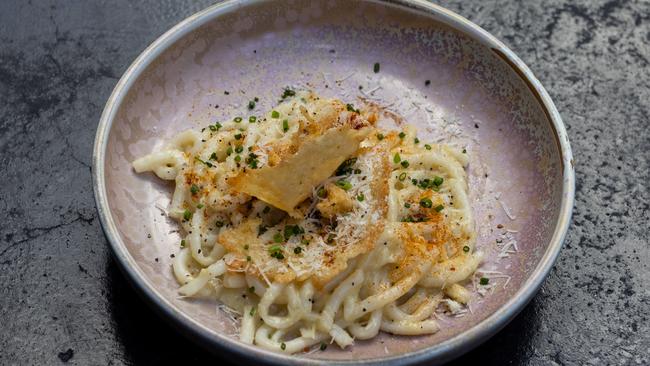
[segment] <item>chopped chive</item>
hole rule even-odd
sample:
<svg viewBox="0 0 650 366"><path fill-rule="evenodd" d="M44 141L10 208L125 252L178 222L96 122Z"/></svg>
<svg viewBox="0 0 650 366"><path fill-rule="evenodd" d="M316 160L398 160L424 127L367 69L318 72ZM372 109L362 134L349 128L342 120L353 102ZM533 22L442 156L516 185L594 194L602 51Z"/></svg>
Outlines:
<svg viewBox="0 0 650 366"><path fill-rule="evenodd" d="M212 160L217 160L218 158L215 152L214 152L211 154L209 159Z"/></svg>
<svg viewBox="0 0 650 366"><path fill-rule="evenodd" d="M364 194L360 193L362 194L357 195L357 200L361 202L365 200L365 198Z"/></svg>
<svg viewBox="0 0 650 366"><path fill-rule="evenodd" d="M410 208L411 206L412 205L408 202L407 201L404 205L405 208Z"/></svg>
<svg viewBox="0 0 650 366"><path fill-rule="evenodd" d="M322 351L326 350L327 346L328 345L323 342L321 342L320 346L320 350Z"/></svg>
<svg viewBox="0 0 650 366"><path fill-rule="evenodd" d="M480 280L480 285L487 285L489 282L489 278L483 277L481 277Z"/></svg>
<svg viewBox="0 0 650 366"><path fill-rule="evenodd" d="M209 162L204 161L197 156L195 158L196 162L197 161L204 164L209 167L213 167L213 164Z"/></svg>
<svg viewBox="0 0 650 366"><path fill-rule="evenodd" d="M240 133L236 134L235 133L234 137L236 140L240 140L242 138L242 134Z"/></svg>
<svg viewBox="0 0 650 366"><path fill-rule="evenodd" d="M255 123L257 120L256 116L250 116L249 119L249 123Z"/></svg>
<svg viewBox="0 0 650 366"><path fill-rule="evenodd" d="M185 248L186 244L186 242L183 238L183 240L181 240L180 245L181 248Z"/></svg>
<svg viewBox="0 0 650 366"><path fill-rule="evenodd" d="M286 344L284 342L280 344L282 345L279 347L283 350L287 349L286 348Z"/></svg>
<svg viewBox="0 0 650 366"><path fill-rule="evenodd" d="M218 122L216 122L214 126L215 126L218 131L222 126L219 122Z"/></svg>
<svg viewBox="0 0 650 366"><path fill-rule="evenodd" d="M434 208L436 210L434 211L441 212L444 208L444 206L443 205L439 205Z"/></svg>
<svg viewBox="0 0 650 366"><path fill-rule="evenodd" d="M211 125L210 124L209 129L214 132L215 131L217 131L217 127L213 125Z"/></svg>
<svg viewBox="0 0 650 366"><path fill-rule="evenodd" d="M425 146L425 149L430 150L432 149L431 145L427 144L423 145Z"/></svg>
<svg viewBox="0 0 650 366"><path fill-rule="evenodd" d="M464 246L463 249L464 253L465 251L466 253L470 251L470 247L468 246Z"/></svg>
<svg viewBox="0 0 650 366"><path fill-rule="evenodd" d="M301 244L305 245L309 245L310 241L309 243L309 240L303 238L301 241Z"/></svg>
<svg viewBox="0 0 650 366"><path fill-rule="evenodd" d="M373 68L374 73L378 73L380 70L380 63L374 63Z"/></svg>
<svg viewBox="0 0 650 366"><path fill-rule="evenodd" d="M287 119L284 119L282 123L282 126L283 132L287 132L289 130L289 126L288 121Z"/></svg>
<svg viewBox="0 0 650 366"><path fill-rule="evenodd" d="M346 107L347 111L349 111L354 112L358 114L360 113L359 109L355 109L353 105L348 103L347 105L346 103Z"/></svg>
<svg viewBox="0 0 650 366"><path fill-rule="evenodd" d="M245 246L244 244L244 249L247 250L249 249L249 245L247 243Z"/></svg>
<svg viewBox="0 0 650 366"><path fill-rule="evenodd" d="M274 118L279 118L280 115L279 112L278 112L274 110L271 113L271 117Z"/></svg>
<svg viewBox="0 0 650 366"><path fill-rule="evenodd" d="M340 180L336 182L336 185L347 191L348 190L352 188L352 184L349 182L345 180Z"/></svg>
<svg viewBox="0 0 650 366"><path fill-rule="evenodd" d="M412 184L417 185L418 183L417 179L411 179Z"/></svg>
<svg viewBox="0 0 650 366"><path fill-rule="evenodd" d="M230 146L229 146L226 151L226 153L229 157L233 152L233 148Z"/></svg>
<svg viewBox="0 0 650 366"><path fill-rule="evenodd" d="M252 258L249 254L246 258L248 262L251 262L252 260Z"/></svg>
<svg viewBox="0 0 650 366"><path fill-rule="evenodd" d="M436 186L439 186L443 184L444 180L442 177L436 176L435 176L433 180L433 184Z"/></svg>
<svg viewBox="0 0 650 366"><path fill-rule="evenodd" d="M380 141L384 139L384 135L380 133L378 134L377 135L378 140L380 140Z"/></svg>
<svg viewBox="0 0 650 366"><path fill-rule="evenodd" d="M408 173L404 172L400 174L398 178L399 180L400 181L404 181L406 179L407 175L407 174Z"/></svg>
<svg viewBox="0 0 650 366"><path fill-rule="evenodd" d="M282 100L286 99L286 98L295 96L296 92L290 88L286 87L288 88L285 88L281 97Z"/></svg>
<svg viewBox="0 0 650 366"><path fill-rule="evenodd" d="M400 139L402 139L407 135L403 132L400 132L399 135L398 135Z"/></svg>
<svg viewBox="0 0 650 366"><path fill-rule="evenodd" d="M242 145L238 145L235 149L235 152L238 153L244 152L243 151L243 147Z"/></svg>
<svg viewBox="0 0 650 366"><path fill-rule="evenodd" d="M249 101L248 105L248 109L251 110L255 108L256 104L254 100L250 100L252 101Z"/></svg>
<svg viewBox="0 0 650 366"><path fill-rule="evenodd" d="M279 243L283 241L283 237L282 234L278 233L276 233L275 235L274 233L273 240L274 242Z"/></svg>
<svg viewBox="0 0 650 366"><path fill-rule="evenodd" d="M420 200L420 206L426 208L430 208L432 207L432 203L431 199L427 198L424 198Z"/></svg>
<svg viewBox="0 0 650 366"><path fill-rule="evenodd" d="M295 247L294 250L294 254L300 254L302 250L302 248L298 246L299 247Z"/></svg>
<svg viewBox="0 0 650 366"><path fill-rule="evenodd" d="M464 150L463 148L462 153L466 153L467 152L465 148Z"/></svg>
<svg viewBox="0 0 650 366"><path fill-rule="evenodd" d="M200 204L202 203L198 204L197 207L196 205L197 209L202 209L204 206L204 204Z"/></svg>
<svg viewBox="0 0 650 366"><path fill-rule="evenodd" d="M219 228L224 226L224 225L223 221L216 221L215 223L216 227L218 227Z"/></svg>
<svg viewBox="0 0 650 366"><path fill-rule="evenodd" d="M414 139L414 143L417 144L420 142L419 138L415 137Z"/></svg>
<svg viewBox="0 0 650 366"><path fill-rule="evenodd" d="M236 155L234 159L234 161L238 163L241 162L241 157L240 155Z"/></svg>
<svg viewBox="0 0 650 366"><path fill-rule="evenodd" d="M409 164L410 165L408 161L405 160L401 162L402 167L404 168L408 168Z"/></svg>
<svg viewBox="0 0 650 366"><path fill-rule="evenodd" d="M198 193L200 189L196 184L192 184L191 188L190 190L193 195Z"/></svg>
<svg viewBox="0 0 650 366"><path fill-rule="evenodd" d="M398 154L400 153L395 153L395 154L393 158L394 163L396 164L400 163L401 159L400 155Z"/></svg>
<svg viewBox="0 0 650 366"><path fill-rule="evenodd" d="M320 198L322 198L326 197L326 190L322 187L320 188L319 188L317 192L317 196Z"/></svg>
<svg viewBox="0 0 650 366"><path fill-rule="evenodd" d="M188 221L190 220L192 216L192 212L191 212L187 209L186 209L183 214L183 216L184 220Z"/></svg>
<svg viewBox="0 0 650 366"><path fill-rule="evenodd" d="M252 307L249 313L250 316L254 316L256 309L254 306L253 309Z"/></svg>
<svg viewBox="0 0 650 366"><path fill-rule="evenodd" d="M235 123L239 123L242 122L242 118L240 117L235 117L234 120Z"/></svg>

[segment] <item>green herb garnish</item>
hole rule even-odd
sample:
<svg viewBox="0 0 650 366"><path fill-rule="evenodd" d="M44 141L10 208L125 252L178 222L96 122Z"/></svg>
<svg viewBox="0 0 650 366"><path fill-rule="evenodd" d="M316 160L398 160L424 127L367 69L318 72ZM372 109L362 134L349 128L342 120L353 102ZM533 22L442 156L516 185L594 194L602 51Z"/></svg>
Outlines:
<svg viewBox="0 0 650 366"><path fill-rule="evenodd" d="M197 156L195 158L196 162L197 161L204 164L209 167L213 167L213 164L209 162L204 161Z"/></svg>
<svg viewBox="0 0 650 366"><path fill-rule="evenodd" d="M355 113L359 114L360 112L360 110L359 109L355 109L353 105L348 103L347 105L346 103L346 107L347 111L355 112Z"/></svg>
<svg viewBox="0 0 650 366"><path fill-rule="evenodd" d="M336 185L343 189L347 191L348 190L352 188L352 184L348 181L344 180L340 180L336 182Z"/></svg>
<svg viewBox="0 0 650 366"><path fill-rule="evenodd" d="M430 208L432 207L432 203L431 199L427 198L424 198L420 200L420 206L426 208Z"/></svg>

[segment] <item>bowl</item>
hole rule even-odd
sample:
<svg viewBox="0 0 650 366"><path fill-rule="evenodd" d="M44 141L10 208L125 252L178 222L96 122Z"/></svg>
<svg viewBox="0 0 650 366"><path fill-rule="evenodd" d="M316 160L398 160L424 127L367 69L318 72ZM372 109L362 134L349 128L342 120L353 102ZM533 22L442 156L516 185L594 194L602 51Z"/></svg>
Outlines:
<svg viewBox="0 0 650 366"><path fill-rule="evenodd" d="M116 259L126 276L153 307L181 331L214 352L227 353L251 363L310 365L343 363L410 364L422 362L441 363L458 356L486 340L514 317L536 293L559 253L569 223L574 197L574 169L567 133L552 100L537 79L512 51L477 25L439 6L418 0L365 1L327 0L258 1L225 1L187 18L155 41L130 66L116 86L105 107L97 131L93 155L94 192L101 222ZM246 110L248 100L258 96L260 112L274 106L284 86L311 89L328 96L378 103L417 126L423 141L450 141L465 147L470 158L468 174L478 233L478 247L487 254L482 270L492 278L492 289L483 296L475 294L468 313L461 317L441 319L441 331L430 336L402 337L381 333L375 340L357 342L351 348L286 356L241 343L234 336L234 323L211 301L181 299L169 266L180 239L177 225L163 215L173 188L150 175L136 175L129 163L137 157L160 148L173 134L189 128L197 128ZM505 234L516 242L505 248L494 239Z"/></svg>

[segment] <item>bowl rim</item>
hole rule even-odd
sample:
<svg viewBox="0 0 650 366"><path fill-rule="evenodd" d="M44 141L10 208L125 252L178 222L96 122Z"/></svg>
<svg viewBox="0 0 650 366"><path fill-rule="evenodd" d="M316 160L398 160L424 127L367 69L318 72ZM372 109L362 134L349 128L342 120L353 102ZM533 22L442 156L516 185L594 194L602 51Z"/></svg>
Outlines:
<svg viewBox="0 0 650 366"><path fill-rule="evenodd" d="M508 63L527 85L544 110L554 132L561 160L563 183L560 211L549 246L535 269L517 292L493 313L469 329L440 343L415 351L399 355L359 360L333 360L313 359L275 353L255 346L242 344L226 336L212 331L180 311L160 294L156 289L143 275L121 239L109 208L105 177L105 155L112 124L124 98L136 80L153 61L178 40L214 19L237 10L243 5L254 5L265 0L226 0L193 14L170 29L148 46L127 69L114 88L101 115L94 142L92 162L93 190L101 225L120 268L138 292L154 309L183 333L207 347L213 352L217 349L239 357L243 360L269 364L312 365L350 364L407 365L426 361L438 363L445 362L457 357L481 344L501 329L517 315L538 291L557 258L569 227L574 202L575 188L574 163L566 129L550 96L528 67L505 45L485 30L460 15L425 0L365 0L369 2L414 11L442 22L490 48Z"/></svg>

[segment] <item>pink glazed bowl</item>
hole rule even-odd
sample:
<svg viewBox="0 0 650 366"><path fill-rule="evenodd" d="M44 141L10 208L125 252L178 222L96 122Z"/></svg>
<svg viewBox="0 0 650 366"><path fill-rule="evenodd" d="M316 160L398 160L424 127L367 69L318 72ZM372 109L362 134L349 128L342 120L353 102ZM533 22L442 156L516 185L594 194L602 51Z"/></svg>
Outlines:
<svg viewBox="0 0 650 366"><path fill-rule="evenodd" d="M256 1L232 1L221 2L184 20L150 45L134 62L119 81L105 107L96 136L93 160L94 191L101 222L114 254L126 276L157 311L188 336L219 354L227 353L248 363L302 365L443 363L466 352L486 340L511 320L536 293L559 253L568 227L574 199L574 165L565 127L549 95L527 67L511 50L478 26L441 7L419 0L361 1L334 0ZM401 337L381 333L376 339L358 342L343 351L331 346L326 351L286 356L244 344L234 337L234 324L211 302L180 299L170 267L179 239L176 225L160 213L169 203L172 187L148 175L136 175L130 164L135 158L159 148L174 134L246 111L247 102L256 95L260 112L275 104L284 85L311 89L324 95L353 101L362 98L380 103L418 127L422 141L452 138L464 143L470 158L469 172L470 196L474 203L478 235L477 247L487 254L484 266L500 274L494 278L498 286L489 295L478 297L464 317L446 319L438 333L429 336ZM507 230L517 241L516 251L502 259L494 237ZM380 63L380 73L372 70L375 63Z"/></svg>

